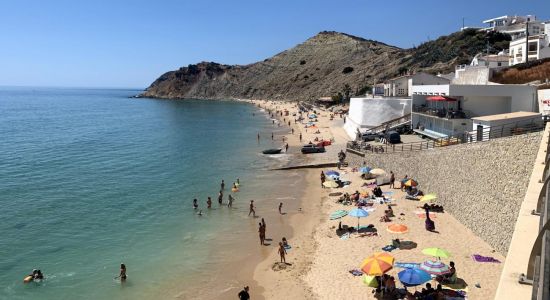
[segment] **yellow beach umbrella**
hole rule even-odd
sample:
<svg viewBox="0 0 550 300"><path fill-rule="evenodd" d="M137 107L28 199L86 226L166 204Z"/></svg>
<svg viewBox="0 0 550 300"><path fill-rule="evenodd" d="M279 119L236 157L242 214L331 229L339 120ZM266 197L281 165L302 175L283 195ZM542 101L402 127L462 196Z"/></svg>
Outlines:
<svg viewBox="0 0 550 300"><path fill-rule="evenodd" d="M441 248L433 247L431 248L427 248L422 250L422 253L428 255L440 258L442 257L444 258L448 258L452 255L446 250Z"/></svg>
<svg viewBox="0 0 550 300"><path fill-rule="evenodd" d="M324 186L328 188L335 188L339 187L338 183L337 183L334 181L326 181L323 183L323 187Z"/></svg>
<svg viewBox="0 0 550 300"><path fill-rule="evenodd" d="M380 276L387 272L393 268L394 261L394 257L386 252L379 252L375 253L364 260L361 264L361 270L367 275L376 276Z"/></svg>
<svg viewBox="0 0 550 300"><path fill-rule="evenodd" d="M394 233L399 234L408 232L408 228L406 225L400 224L392 224L387 227L387 231L391 233Z"/></svg>
<svg viewBox="0 0 550 300"><path fill-rule="evenodd" d="M423 202L427 201L431 201L437 199L437 196L434 194L429 194L422 196L419 200L419 201L423 201Z"/></svg>

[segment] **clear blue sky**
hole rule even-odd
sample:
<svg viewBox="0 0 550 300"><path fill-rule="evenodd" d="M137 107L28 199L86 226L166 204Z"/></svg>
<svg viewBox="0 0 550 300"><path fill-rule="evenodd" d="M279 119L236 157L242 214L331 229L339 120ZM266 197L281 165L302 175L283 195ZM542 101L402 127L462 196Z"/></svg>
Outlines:
<svg viewBox="0 0 550 300"><path fill-rule="evenodd" d="M47 0L0 0L0 85L107 87L131 87L144 88L164 72L201 61L214 61L229 64L245 64L261 60L293 46L323 30L339 31L405 48L459 30L464 16L467 26L480 26L483 19L509 14L534 14L542 20L550 20L550 1L546 0L460 0L403 0L385 1L363 0L275 0L189 0L171 1L73 0L69 1Z"/></svg>

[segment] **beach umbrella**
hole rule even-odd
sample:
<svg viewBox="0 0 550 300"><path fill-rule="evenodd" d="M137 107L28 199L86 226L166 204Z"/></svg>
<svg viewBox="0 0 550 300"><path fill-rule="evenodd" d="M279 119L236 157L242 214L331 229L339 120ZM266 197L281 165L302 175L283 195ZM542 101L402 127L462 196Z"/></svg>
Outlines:
<svg viewBox="0 0 550 300"><path fill-rule="evenodd" d="M328 170L323 173L327 176L330 175L334 175L339 176L340 174L339 172L332 170Z"/></svg>
<svg viewBox="0 0 550 300"><path fill-rule="evenodd" d="M398 277L401 282L406 286L413 286L420 285L426 282L431 280L431 275L427 272L423 270L414 268L408 268L398 273Z"/></svg>
<svg viewBox="0 0 550 300"><path fill-rule="evenodd" d="M371 169L369 173L376 176L383 175L387 173L384 170L376 168L377 169Z"/></svg>
<svg viewBox="0 0 550 300"><path fill-rule="evenodd" d="M323 183L323 187L324 186L328 188L336 188L340 186L334 181L326 181Z"/></svg>
<svg viewBox="0 0 550 300"><path fill-rule="evenodd" d="M440 261L436 261L428 260L421 264L419 268L433 275L441 275L446 274L450 272L449 267Z"/></svg>
<svg viewBox="0 0 550 300"><path fill-rule="evenodd" d="M378 281L377 281L375 276L365 275L363 275L362 282L369 287L377 288L378 286Z"/></svg>
<svg viewBox="0 0 550 300"><path fill-rule="evenodd" d="M359 170L360 173L362 174L366 174L370 172L371 170L371 168L367 167L361 167Z"/></svg>
<svg viewBox="0 0 550 300"><path fill-rule="evenodd" d="M413 179L408 179L408 180L404 182L404 185L408 187L416 187L418 184L418 182Z"/></svg>
<svg viewBox="0 0 550 300"><path fill-rule="evenodd" d="M445 258L449 258L451 255L447 250L435 247L431 247L433 248L427 248L422 250L422 253L428 255L440 258L442 257Z"/></svg>
<svg viewBox="0 0 550 300"><path fill-rule="evenodd" d="M387 231L391 233L394 233L399 234L408 232L408 228L406 225L400 224L392 224L387 227Z"/></svg>
<svg viewBox="0 0 550 300"><path fill-rule="evenodd" d="M421 201L431 201L437 199L437 196L434 194L428 194L423 196L418 200Z"/></svg>
<svg viewBox="0 0 550 300"><path fill-rule="evenodd" d="M359 220L360 218L369 216L369 213L366 211L360 208L356 208L348 212L348 216L355 217L359 218L358 219L358 223L357 230L359 230Z"/></svg>
<svg viewBox="0 0 550 300"><path fill-rule="evenodd" d="M393 268L394 261L394 257L386 252L379 252L375 253L364 260L361 264L361 270L367 275L376 276L380 276L387 272Z"/></svg>
<svg viewBox="0 0 550 300"><path fill-rule="evenodd" d="M339 179L339 175L331 174L330 175L326 175L326 177L325 178L330 180L334 180L332 181Z"/></svg>
<svg viewBox="0 0 550 300"><path fill-rule="evenodd" d="M346 210L338 210L330 214L330 220L334 220L339 219L349 214L348 213Z"/></svg>

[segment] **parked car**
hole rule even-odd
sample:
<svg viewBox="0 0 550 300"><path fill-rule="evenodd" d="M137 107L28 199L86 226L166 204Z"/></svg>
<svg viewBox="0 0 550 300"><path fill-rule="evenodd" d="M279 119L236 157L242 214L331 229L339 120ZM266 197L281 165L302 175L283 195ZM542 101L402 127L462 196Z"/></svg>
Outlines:
<svg viewBox="0 0 550 300"><path fill-rule="evenodd" d="M325 152L325 148L317 145L311 144L307 144L309 145L304 145L301 150L301 151L303 154L314 153L320 153Z"/></svg>
<svg viewBox="0 0 550 300"><path fill-rule="evenodd" d="M367 142L370 141L374 141L379 138L379 134L373 133L365 133L363 134L362 135L362 140Z"/></svg>
<svg viewBox="0 0 550 300"><path fill-rule="evenodd" d="M318 142L317 145L319 147L323 147L331 145L331 141L329 140L322 140Z"/></svg>
<svg viewBox="0 0 550 300"><path fill-rule="evenodd" d="M398 132L394 131L389 131L387 135L387 141L392 144L400 143L401 142L400 135Z"/></svg>

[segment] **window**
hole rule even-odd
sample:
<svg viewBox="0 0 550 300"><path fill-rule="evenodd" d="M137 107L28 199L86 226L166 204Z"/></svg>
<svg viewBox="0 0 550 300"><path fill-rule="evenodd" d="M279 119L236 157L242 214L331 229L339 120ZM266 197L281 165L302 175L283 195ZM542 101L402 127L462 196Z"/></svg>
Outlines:
<svg viewBox="0 0 550 300"><path fill-rule="evenodd" d="M503 64L500 62L498 62L497 65L500 66Z"/></svg>
<svg viewBox="0 0 550 300"><path fill-rule="evenodd" d="M537 50L537 43L529 43L529 50L527 51L532 52L536 52Z"/></svg>

